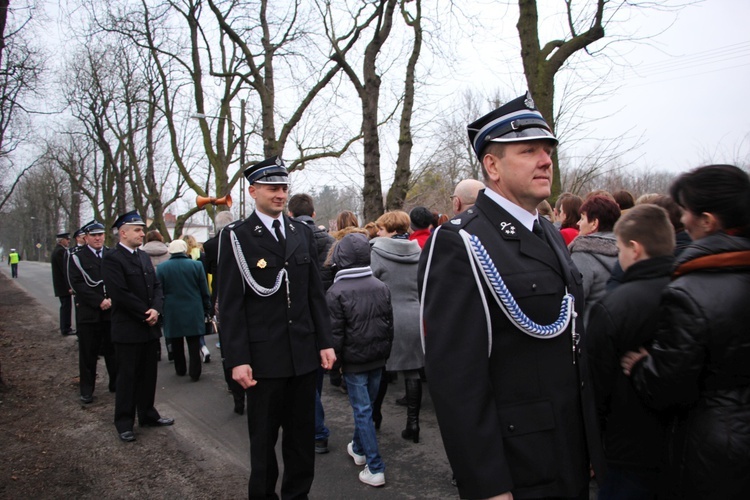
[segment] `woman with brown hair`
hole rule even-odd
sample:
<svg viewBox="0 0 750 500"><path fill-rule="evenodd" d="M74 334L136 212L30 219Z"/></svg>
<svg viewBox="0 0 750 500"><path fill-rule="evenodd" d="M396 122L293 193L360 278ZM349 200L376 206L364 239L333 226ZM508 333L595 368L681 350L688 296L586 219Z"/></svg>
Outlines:
<svg viewBox="0 0 750 500"><path fill-rule="evenodd" d="M567 246L578 236L579 232L577 224L580 218L580 210L583 203L582 198L571 193L563 193L558 199L555 205L556 221L560 221L560 231Z"/></svg>

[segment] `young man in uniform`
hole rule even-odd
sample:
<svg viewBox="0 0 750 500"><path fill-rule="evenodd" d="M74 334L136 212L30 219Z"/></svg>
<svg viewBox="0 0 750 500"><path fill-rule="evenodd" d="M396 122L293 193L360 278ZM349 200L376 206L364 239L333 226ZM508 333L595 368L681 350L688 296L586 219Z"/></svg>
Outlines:
<svg viewBox="0 0 750 500"><path fill-rule="evenodd" d="M282 447L284 471L281 487L281 498L306 498L312 484L314 473L316 367L330 369L335 359L330 336L330 322L320 277L313 233L306 223L293 220L283 214L288 195L288 173L281 158L272 157L245 169L250 194L257 207L246 220L228 225L221 233L218 266L218 298L222 349L234 380L247 390L247 411L251 465L248 493L250 499L276 497L275 487L279 472L275 451L279 428L283 429Z"/></svg>

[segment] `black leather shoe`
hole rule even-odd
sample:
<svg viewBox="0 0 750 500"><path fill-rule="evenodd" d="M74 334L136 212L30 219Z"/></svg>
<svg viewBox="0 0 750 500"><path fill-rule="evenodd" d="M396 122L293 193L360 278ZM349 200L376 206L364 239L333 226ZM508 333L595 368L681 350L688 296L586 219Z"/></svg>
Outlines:
<svg viewBox="0 0 750 500"><path fill-rule="evenodd" d="M92 395L81 395L80 397L80 401L84 404L88 404L92 403L94 399Z"/></svg>
<svg viewBox="0 0 750 500"><path fill-rule="evenodd" d="M151 427L170 426L174 424L174 418L159 418L158 420L145 422L140 424L143 427Z"/></svg>
<svg viewBox="0 0 750 500"><path fill-rule="evenodd" d="M63 336L73 336L77 334L76 330L71 330L73 329L62 332L61 332Z"/></svg>
<svg viewBox="0 0 750 500"><path fill-rule="evenodd" d="M124 442L132 442L136 440L136 439L135 435L133 431L126 431L119 434L120 439Z"/></svg>

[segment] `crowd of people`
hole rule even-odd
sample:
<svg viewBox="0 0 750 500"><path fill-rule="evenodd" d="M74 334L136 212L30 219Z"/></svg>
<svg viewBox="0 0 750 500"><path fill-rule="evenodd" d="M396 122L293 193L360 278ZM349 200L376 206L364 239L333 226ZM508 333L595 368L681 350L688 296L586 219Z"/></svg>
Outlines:
<svg viewBox="0 0 750 500"><path fill-rule="evenodd" d="M313 482L315 454L328 453L329 430L320 396L326 375L348 395L355 427L346 451L358 467L358 480L375 488L386 484L386 461L377 444L388 383L403 379L404 442L419 443L423 386L428 387L458 494L463 498L589 498L591 478L595 478L599 498L750 498L750 318L744 295L750 288L750 177L731 165L706 165L679 176L668 194L647 194L635 199L628 191L561 194L551 207L552 155L558 141L527 93L469 124L469 140L484 173L484 182L467 178L455 186L450 217L421 206L391 211L363 225L352 211L341 212L332 231L316 225L313 199L304 193L289 197L289 174L281 158L271 157L244 170L255 209L245 221L221 211L216 219L216 235L201 246L191 236L165 244L160 233L152 230L143 246L145 223L135 211L121 215L114 224L120 241L113 249L103 248L104 226L94 220L82 228L84 244L68 249L68 234L58 234L61 250L53 256L54 289L61 302L60 330L79 337L82 403L92 403L98 355L105 357L110 391L116 391L114 421L121 440L133 442L135 416L141 425L173 425L154 408L156 370L162 333L177 376L200 380L201 364L210 360L203 338L207 325L218 330L224 372L238 415L246 412L250 447L249 498L275 498L280 469L274 449L281 429L283 466L281 498L306 498ZM70 324L71 296L76 303L77 331Z"/></svg>

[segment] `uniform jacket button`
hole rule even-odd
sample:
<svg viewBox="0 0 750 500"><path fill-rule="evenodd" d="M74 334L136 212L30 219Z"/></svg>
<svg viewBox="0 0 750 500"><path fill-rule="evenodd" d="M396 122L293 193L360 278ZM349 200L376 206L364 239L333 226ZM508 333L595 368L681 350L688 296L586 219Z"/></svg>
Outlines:
<svg viewBox="0 0 750 500"><path fill-rule="evenodd" d="M511 425L508 425L508 429L510 432L514 432L515 430L515 426L513 424L509 424Z"/></svg>

